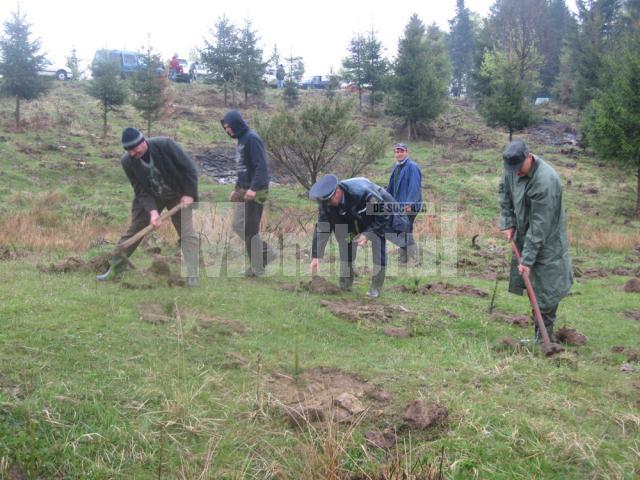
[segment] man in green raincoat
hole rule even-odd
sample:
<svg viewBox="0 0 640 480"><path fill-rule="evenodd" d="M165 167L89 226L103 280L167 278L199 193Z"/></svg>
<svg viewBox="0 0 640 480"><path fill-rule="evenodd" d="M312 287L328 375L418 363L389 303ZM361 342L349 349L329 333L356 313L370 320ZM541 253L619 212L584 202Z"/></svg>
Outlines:
<svg viewBox="0 0 640 480"><path fill-rule="evenodd" d="M532 154L522 140L516 140L507 145L503 153L504 174L499 190L499 198L501 210L500 228L508 242L514 238L522 256L520 265L513 257L511 264L509 291L522 296L525 287L522 275L528 274L548 333L551 338L559 302L567 295L573 282L572 266L568 251L568 239L562 197L562 188L560 178L554 169L541 158ZM536 339L540 342L540 335L536 324Z"/></svg>

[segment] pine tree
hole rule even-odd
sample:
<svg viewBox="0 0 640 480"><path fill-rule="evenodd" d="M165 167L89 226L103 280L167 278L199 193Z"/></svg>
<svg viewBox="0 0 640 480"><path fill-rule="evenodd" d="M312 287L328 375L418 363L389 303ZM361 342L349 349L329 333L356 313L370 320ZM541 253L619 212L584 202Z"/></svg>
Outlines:
<svg viewBox="0 0 640 480"><path fill-rule="evenodd" d="M302 57L293 56L291 53L290 56L284 59L286 72L285 85L283 91L283 98L286 108L294 108L298 103L299 99L298 84L304 74L304 65Z"/></svg>
<svg viewBox="0 0 640 480"><path fill-rule="evenodd" d="M634 166L638 175L636 197L635 216L640 219L640 32L636 31L625 35L615 51L604 60L607 73L603 89L597 93L586 109L583 126L585 138L601 158L617 160Z"/></svg>
<svg viewBox="0 0 640 480"><path fill-rule="evenodd" d="M488 79L489 90L485 96L481 97L479 107L480 112L490 126L503 126L508 130L510 142L514 132L527 126L533 122L534 117L530 95L535 84L528 78L520 79L520 72L521 63L516 55L510 55L509 52L495 51L486 53L482 68L482 75Z"/></svg>
<svg viewBox="0 0 640 480"><path fill-rule="evenodd" d="M404 35L399 44L398 54L394 69L395 75L392 82L392 90L387 106L387 113L404 119L407 132L407 139L410 140L420 132L423 126L436 118L447 108L447 94L450 77L450 67L449 60L444 43L444 34L434 25L429 27L428 32L419 17L414 14L405 28Z"/></svg>
<svg viewBox="0 0 640 480"><path fill-rule="evenodd" d="M464 0L456 0L456 16L449 21L450 27L450 53L452 68L452 77L451 92L454 96L458 97L467 91L467 87L468 77L473 65L473 54L475 41L473 25L471 20L469 11L465 6Z"/></svg>
<svg viewBox="0 0 640 480"><path fill-rule="evenodd" d="M345 81L349 82L355 85L358 90L359 110L362 111L362 93L365 83L365 67L366 41L363 35L359 34L351 40L348 48L349 56L342 59L342 65L343 69L341 74Z"/></svg>
<svg viewBox="0 0 640 480"><path fill-rule="evenodd" d="M92 66L92 80L88 81L87 92L93 97L97 99L102 109L103 124L102 139L106 138L108 130L108 113L111 111L118 111L117 107L121 106L125 103L127 96L127 90L126 83L119 79L120 73L120 69L119 64L107 60L100 62L94 62Z"/></svg>
<svg viewBox="0 0 640 480"><path fill-rule="evenodd" d="M382 56L383 48L381 43L377 38L374 31L371 31L365 41L364 56L364 81L370 92L369 96L370 114L374 113L375 104L381 102L383 97L383 93L386 89L388 77L387 77L390 67L388 61Z"/></svg>
<svg viewBox="0 0 640 480"><path fill-rule="evenodd" d="M78 55L77 57L77 52L75 46L74 46L71 51L70 55L66 59L66 65L72 72L72 76L74 80L78 81L82 72L80 69Z"/></svg>
<svg viewBox="0 0 640 480"><path fill-rule="evenodd" d="M30 40L31 34L31 25L27 23L26 16L21 14L19 10L12 13L12 18L4 23L4 34L0 41L0 74L3 78L0 84L0 96L15 98L15 116L16 128L20 128L21 116L21 101L37 99L48 92L51 84L38 74L45 62L44 56L40 52L40 42L36 40Z"/></svg>
<svg viewBox="0 0 640 480"><path fill-rule="evenodd" d="M228 106L228 95L230 90L235 104L235 91L238 79L238 70L239 40L236 28L225 16L219 18L215 26L213 44L205 39L205 46L201 53L203 62L211 73L214 83L224 88L224 105Z"/></svg>
<svg viewBox="0 0 640 480"><path fill-rule="evenodd" d="M267 63L262 61L262 50L257 47L258 38L255 31L251 30L251 21L247 21L239 33L238 46L238 86L244 94L244 104L248 104L248 94L261 95L264 88L263 77L266 69Z"/></svg>
<svg viewBox="0 0 640 480"><path fill-rule="evenodd" d="M163 72L163 64L158 54L155 53L149 44L147 50L141 58L147 69L136 71L133 76L131 83L131 88L133 95L132 104L141 114L143 118L147 123L147 129L146 134L151 136L151 124L162 116L169 101L168 86L168 80L166 76Z"/></svg>

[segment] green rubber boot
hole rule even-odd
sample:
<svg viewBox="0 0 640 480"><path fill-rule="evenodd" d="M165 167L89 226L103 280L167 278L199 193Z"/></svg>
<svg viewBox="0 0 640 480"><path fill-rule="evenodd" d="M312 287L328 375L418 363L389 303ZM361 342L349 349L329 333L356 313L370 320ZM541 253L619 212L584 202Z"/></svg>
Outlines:
<svg viewBox="0 0 640 480"><path fill-rule="evenodd" d="M112 258L110 262L110 266L108 270L104 273L96 276L96 280L101 281L109 281L113 279L120 274L121 274L125 267L125 261L121 256L117 256Z"/></svg>
<svg viewBox="0 0 640 480"><path fill-rule="evenodd" d="M380 267L378 273L374 274L372 278L370 287L366 294L367 297L372 298L377 298L380 296L381 290L383 286L385 278L386 270L384 267Z"/></svg>

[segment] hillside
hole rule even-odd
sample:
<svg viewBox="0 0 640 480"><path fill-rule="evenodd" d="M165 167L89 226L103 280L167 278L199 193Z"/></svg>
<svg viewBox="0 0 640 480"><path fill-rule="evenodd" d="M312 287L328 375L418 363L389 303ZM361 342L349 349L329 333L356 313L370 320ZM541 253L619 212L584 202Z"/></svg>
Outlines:
<svg viewBox="0 0 640 480"><path fill-rule="evenodd" d="M77 83L59 83L47 98L24 106L25 129L15 131L11 100L0 101L0 363L0 478L223 478L227 479L538 478L636 478L640 473L637 439L640 432L640 293L631 290L640 276L640 221L631 219L636 182L632 171L596 157L575 144L579 130L576 113L550 105L539 111L543 122L520 135L535 153L549 161L562 177L576 280L570 296L561 302L558 325L575 329L586 337L585 345L565 345L565 353L545 359L532 344L516 342L533 334L526 322L528 299L507 294L505 272L510 250L496 231L499 212L496 192L503 165L499 154L508 136L483 125L471 103L457 100L434 126L431 140L409 143L411 155L422 167L429 211L417 219L416 228L428 253L423 269L392 269L379 301L363 301L369 278L370 255L359 255L359 274L353 294L335 294L322 280L336 284L335 272L326 267L320 280L310 283L306 274L315 206L300 187L283 181L272 186L265 221L266 238L275 243L284 234L287 255L261 279L222 277L210 262L198 289L181 288L174 232L165 226L131 257L138 269L127 272L121 282L100 284L93 277L128 222L132 190L119 164L121 128L144 125L130 106L110 115L109 138L102 139L99 107ZM152 134L173 136L195 159L215 149L234 148L218 122L226 110L213 86L175 84L173 106ZM222 213L231 186L202 175L203 217ZM249 121L278 109L277 91L269 91L266 100L241 111ZM389 155L369 168L365 176L385 185L394 159ZM384 116L373 119L355 114L358 121L392 127L395 122ZM149 266L161 259L175 276L158 276ZM212 237L206 247L212 256L217 245ZM495 309L488 313L495 289ZM238 257L227 271L236 272Z"/></svg>

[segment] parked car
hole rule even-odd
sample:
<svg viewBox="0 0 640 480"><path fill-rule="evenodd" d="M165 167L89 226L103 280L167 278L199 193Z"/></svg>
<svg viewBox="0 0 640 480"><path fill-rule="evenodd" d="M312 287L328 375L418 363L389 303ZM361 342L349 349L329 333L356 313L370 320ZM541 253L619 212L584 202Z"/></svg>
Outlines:
<svg viewBox="0 0 640 480"><path fill-rule="evenodd" d="M113 50L101 49L96 52L92 64L93 65L97 62L106 61L110 61L115 63L119 66L121 79L128 78L136 72L147 68L146 64L142 61L143 55L137 52L120 50ZM164 74L164 68L161 66L157 66L157 72L160 76Z"/></svg>
<svg viewBox="0 0 640 480"><path fill-rule="evenodd" d="M42 68L37 74L44 76L49 76L54 77L59 80L65 80L70 79L74 76L72 70L65 65L57 64L53 63L50 61L46 60Z"/></svg>
<svg viewBox="0 0 640 480"><path fill-rule="evenodd" d="M321 76L314 76L310 78L303 81L299 83L299 87L303 89L325 89L329 87L330 81L327 79L325 79Z"/></svg>

